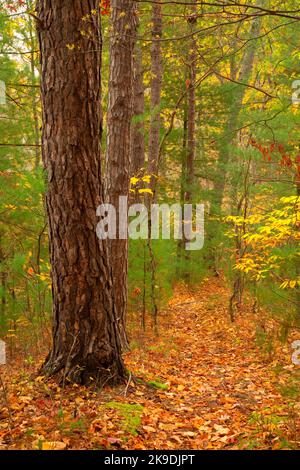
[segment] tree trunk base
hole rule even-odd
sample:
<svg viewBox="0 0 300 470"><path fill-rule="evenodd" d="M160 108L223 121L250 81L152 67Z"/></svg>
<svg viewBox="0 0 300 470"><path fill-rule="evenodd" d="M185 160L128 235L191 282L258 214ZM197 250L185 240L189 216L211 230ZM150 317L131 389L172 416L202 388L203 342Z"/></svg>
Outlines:
<svg viewBox="0 0 300 470"><path fill-rule="evenodd" d="M112 360L109 366L106 366L94 357L88 357L84 359L75 356L71 358L67 358L62 355L55 357L51 353L47 358L41 369L41 374L42 374L48 377L53 377L59 384L64 385L71 383L75 383L79 385L93 385L98 387L102 387L106 385L110 385L114 386L124 383L128 380L128 374L125 368L123 361L116 359Z"/></svg>

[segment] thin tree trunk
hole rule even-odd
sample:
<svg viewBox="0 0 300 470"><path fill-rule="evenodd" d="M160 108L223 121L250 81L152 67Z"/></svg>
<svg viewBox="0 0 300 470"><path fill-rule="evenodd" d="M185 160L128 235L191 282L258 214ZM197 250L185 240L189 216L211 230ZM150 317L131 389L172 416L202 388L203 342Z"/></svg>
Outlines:
<svg viewBox="0 0 300 470"><path fill-rule="evenodd" d="M185 186L186 187L184 201L187 205L193 202L195 171L194 172L195 160L196 141L195 130L196 100L195 94L197 51L196 37L192 34L189 46L188 66L187 97L187 141L186 164L186 169L185 173L186 177ZM185 250L186 239L183 244L185 263L183 272L183 276L186 281L190 281L191 272L190 263L190 252ZM190 33L194 32L197 21L197 7L196 4L192 6L192 13L187 20L190 27ZM184 221L184 223L192 224L192 221Z"/></svg>
<svg viewBox="0 0 300 470"><path fill-rule="evenodd" d="M119 210L119 196L129 196L131 135L131 123L133 112L133 54L136 31L137 20L135 4L134 0L112 0L111 5L112 30L111 30L110 53L109 98L107 124L106 180L107 201ZM110 255L113 279L113 296L117 311L123 348L128 346L126 331L127 287L128 257L128 241L127 236L123 239L110 240Z"/></svg>
<svg viewBox="0 0 300 470"><path fill-rule="evenodd" d="M151 180L151 188L154 189L156 180L155 176L157 176L158 172L159 144L159 140L161 121L160 107L161 103L162 75L162 56L160 40L162 36L162 24L161 5L158 3L153 3L152 8L152 32L151 55L151 95L150 99L151 113L151 118L149 138L148 164L148 168L150 175L155 175Z"/></svg>
<svg viewBox="0 0 300 470"><path fill-rule="evenodd" d="M213 212L216 214L220 214L224 195L228 163L230 158L230 148L235 138L235 132L238 125L239 116L246 91L246 86L240 85L234 85L232 100L229 111L228 119L225 125L223 133L220 139L219 152L219 156L216 173L216 180L214 185ZM256 38L259 36L262 20L260 16L254 18L251 24L249 35L250 40L243 57L240 70L237 81L246 85L249 82L253 68L255 54L257 46ZM257 5L259 6L266 0L258 0Z"/></svg>
<svg viewBox="0 0 300 470"><path fill-rule="evenodd" d="M152 3L152 32L151 55L151 81L150 86L151 90L150 103L151 119L149 137L148 162L148 171L151 176L150 187L153 193L151 197L146 197L148 208L148 236L147 243L150 261L151 284L150 285L150 295L152 306L153 327L157 334L158 316L158 308L155 289L156 289L156 264L155 257L152 245L151 234L151 201L155 199L155 191L158 173L159 147L159 141L161 121L161 115L160 111L161 101L162 77L162 56L160 40L162 36L162 16L161 5L158 3Z"/></svg>
<svg viewBox="0 0 300 470"><path fill-rule="evenodd" d="M300 201L300 164L298 161L297 165L296 176L296 192L298 199L298 205ZM300 288L299 284L296 288L296 314L298 319L300 319ZM299 257L295 255L295 270L297 279L299 279L300 277L300 268ZM300 231L299 225L298 223L297 230Z"/></svg>
<svg viewBox="0 0 300 470"><path fill-rule="evenodd" d="M38 100L37 89L33 86L31 89L32 102L33 120L34 130L35 154L35 158L34 167L36 172L39 169L41 156L40 155L40 134L39 127L40 129L38 108L37 104ZM35 55L35 51L37 47L36 42L37 42L34 29L33 20L29 15L28 19L29 25L30 49L30 61L31 83L33 85L35 85L37 81L36 78L36 70ZM32 2L28 0L27 4L27 8L30 9L32 8Z"/></svg>
<svg viewBox="0 0 300 470"><path fill-rule="evenodd" d="M188 123L187 128L187 147L186 170L186 186L185 201L188 203L192 202L193 196L194 174L195 152L196 147L195 132L195 120L196 108L195 91L196 73L197 47L195 38L193 35L190 42L189 63L189 69L188 96L188 115L187 119ZM188 21L191 27L191 32L193 32L197 21L196 12L196 6L193 6L192 10L193 14L190 16Z"/></svg>
<svg viewBox="0 0 300 470"><path fill-rule="evenodd" d="M141 47L136 45L134 57L134 77L133 96L134 94L133 103L133 112L136 122L132 124L131 143L131 176L141 176L142 170L145 164L145 149L144 126L143 120L141 120L145 110L144 99L143 67L142 60L142 52Z"/></svg>
<svg viewBox="0 0 300 470"><path fill-rule="evenodd" d="M6 307L7 299L6 301L7 291L7 273L4 266L2 266L2 269L0 273L1 293L1 301L0 306L1 304L0 313L0 325L4 326L5 322ZM5 259L4 252L2 248L1 239L1 233L0 235L0 265L4 263Z"/></svg>
<svg viewBox="0 0 300 470"><path fill-rule="evenodd" d="M146 283L147 271L146 252L146 243L143 243L143 291L142 295L143 295L142 307L141 320L141 324L143 331L146 331L146 297L147 281Z"/></svg>
<svg viewBox="0 0 300 470"><path fill-rule="evenodd" d="M244 289L244 273L238 270L233 273L234 282L233 280L233 291L229 301L229 312L231 321L234 322L235 320L235 315L236 311L241 309L243 293ZM246 171L244 176L243 193L240 198L237 205L237 215L242 216L245 221L248 216L249 200L249 191L250 183L249 183L251 167L251 156L248 161ZM244 256L246 251L246 247L244 243L244 236L246 232L246 225L244 221L242 227L236 227L235 232L235 255L237 260L241 260Z"/></svg>
<svg viewBox="0 0 300 470"><path fill-rule="evenodd" d="M187 130L188 126L187 105L187 100L186 97L184 101L183 120L183 130L182 147L181 170L180 193L180 202L182 211L184 206L186 186L186 164L187 142ZM183 267L182 265L185 241L182 238L178 240L177 247L177 276L181 277L183 273ZM184 222L182 219L182 233L184 233Z"/></svg>
<svg viewBox="0 0 300 470"><path fill-rule="evenodd" d="M217 219L211 222L210 251L210 256L213 261L213 268L218 276L218 256L219 252L216 248L217 241L220 234L221 223L218 219L222 213L222 206L226 184L226 180L231 151L231 147L236 137L236 130L238 126L240 113L247 87L242 85L234 85L232 98L229 107L228 118L225 124L223 132L219 140L219 154L215 176L212 198L211 213ZM249 36L249 43L244 53L237 81L247 85L251 77L257 45L256 39L259 35L261 28L262 17L258 16L253 19L250 27ZM260 6L266 1L264 0L257 0L257 5ZM231 62L231 73L235 74L236 70Z"/></svg>
<svg viewBox="0 0 300 470"><path fill-rule="evenodd" d="M48 189L46 199L51 257L53 312L53 347L41 371L48 375L57 375L63 382L70 381L85 384L91 382L116 383L124 379L126 374L121 355L121 348L116 318L118 313L113 309L110 270L105 242L99 242L96 233L96 210L102 200L100 153L101 125L101 54L102 43L98 14L91 14L92 10L99 10L99 1L66 0L62 3L49 0L38 0L37 8L41 63L41 88L43 112L43 130L42 137L44 166L48 176ZM88 21L81 20L89 14Z"/></svg>

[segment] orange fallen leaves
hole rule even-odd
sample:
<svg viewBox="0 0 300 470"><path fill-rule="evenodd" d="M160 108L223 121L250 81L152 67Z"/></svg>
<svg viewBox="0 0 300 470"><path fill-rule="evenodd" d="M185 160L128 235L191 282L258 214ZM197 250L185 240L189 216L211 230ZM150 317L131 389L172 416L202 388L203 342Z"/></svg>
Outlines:
<svg viewBox="0 0 300 470"><path fill-rule="evenodd" d="M136 324L131 328L131 335L138 345L126 355L126 363L133 376L142 378L143 382L131 382L124 397L124 386L114 389L106 388L101 391L75 386L59 387L56 383L41 376L35 378L30 375L37 367L25 368L16 363L5 367L3 374L7 398L7 403L0 392L0 449L41 449L45 450L82 449L219 449L256 448L279 449L286 440L299 447L299 434L289 425L290 419L296 429L299 424L299 407L290 408L288 399L284 399L277 388L278 379L273 370L280 365L289 377L294 371L285 352L281 357L279 351L275 363L263 361L254 341L253 330L254 319L246 305L243 316L233 326L229 322L225 308L228 296L226 289L217 279L205 281L198 293L186 291L182 285L169 304L169 308L161 319L160 336L156 338L150 331L142 335ZM284 379L280 379L280 385L284 385ZM144 382L155 384L148 386Z"/></svg>

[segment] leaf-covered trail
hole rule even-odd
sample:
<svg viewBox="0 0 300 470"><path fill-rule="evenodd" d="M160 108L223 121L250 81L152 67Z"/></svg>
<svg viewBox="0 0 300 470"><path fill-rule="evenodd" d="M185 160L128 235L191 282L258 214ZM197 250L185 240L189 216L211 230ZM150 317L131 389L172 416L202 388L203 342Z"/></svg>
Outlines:
<svg viewBox="0 0 300 470"><path fill-rule="evenodd" d="M71 386L61 389L53 381L46 381L43 377L31 378L29 372L11 367L2 372L7 390L6 402L1 395L3 407L0 417L0 449L27 448L140 449L184 449L280 448L287 441L294 446L299 446L299 404L288 405L289 399L285 400L279 392L279 385L284 385L287 376L296 373L291 363L289 346L279 346L274 358L266 358L258 348L255 342L254 316L246 305L243 309L243 314L233 326L228 319L227 306L228 292L219 279L209 279L193 294L179 289L169 305L169 309L162 315L159 338L148 335L144 337L133 332L132 351L125 356L128 368L134 376L143 378L150 386L132 380L125 386L100 391ZM278 375L278 370L285 372Z"/></svg>
<svg viewBox="0 0 300 470"><path fill-rule="evenodd" d="M280 357L271 361L261 354L255 342L255 326L246 305L243 311L243 318L239 317L235 326L229 321L227 308L228 304L228 290L216 279L211 279L204 283L194 297L179 293L170 304L169 329L164 331L162 344L156 346L144 357L140 355L140 361L151 376L159 375L160 381L168 383L170 387L168 391L160 392L152 398L151 403L156 402L155 411L152 406L145 420L151 428L155 442L155 446L172 447L177 442L180 447L196 448L231 448L244 441L248 444L276 448L281 430L284 436L288 431L285 427L284 422L288 412L282 397L277 388L279 378L274 371L279 362L288 370L292 370L289 347L281 348ZM276 427L272 421L278 421Z"/></svg>

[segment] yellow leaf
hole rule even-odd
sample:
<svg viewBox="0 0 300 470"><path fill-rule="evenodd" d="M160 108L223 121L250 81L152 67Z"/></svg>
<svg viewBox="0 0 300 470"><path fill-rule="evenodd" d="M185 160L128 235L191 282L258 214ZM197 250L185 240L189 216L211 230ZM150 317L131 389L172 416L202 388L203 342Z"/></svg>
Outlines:
<svg viewBox="0 0 300 470"><path fill-rule="evenodd" d="M42 442L41 449L44 450L63 450L67 447L66 443L57 441L44 441L46 442Z"/></svg>
<svg viewBox="0 0 300 470"><path fill-rule="evenodd" d="M145 175L142 179L143 182L150 183L151 180L151 176L149 175Z"/></svg>
<svg viewBox="0 0 300 470"><path fill-rule="evenodd" d="M283 282L280 286L280 289L286 289L289 283L289 281L287 281Z"/></svg>
<svg viewBox="0 0 300 470"><path fill-rule="evenodd" d="M150 188L144 188L146 189L141 189L140 188L139 193L146 193L153 194L152 190Z"/></svg>
<svg viewBox="0 0 300 470"><path fill-rule="evenodd" d="M35 382L39 382L37 383L43 382L44 378L44 376L38 376L37 378L36 376Z"/></svg>
<svg viewBox="0 0 300 470"><path fill-rule="evenodd" d="M131 185L135 186L139 180L139 178L134 177L133 176L130 180Z"/></svg>

